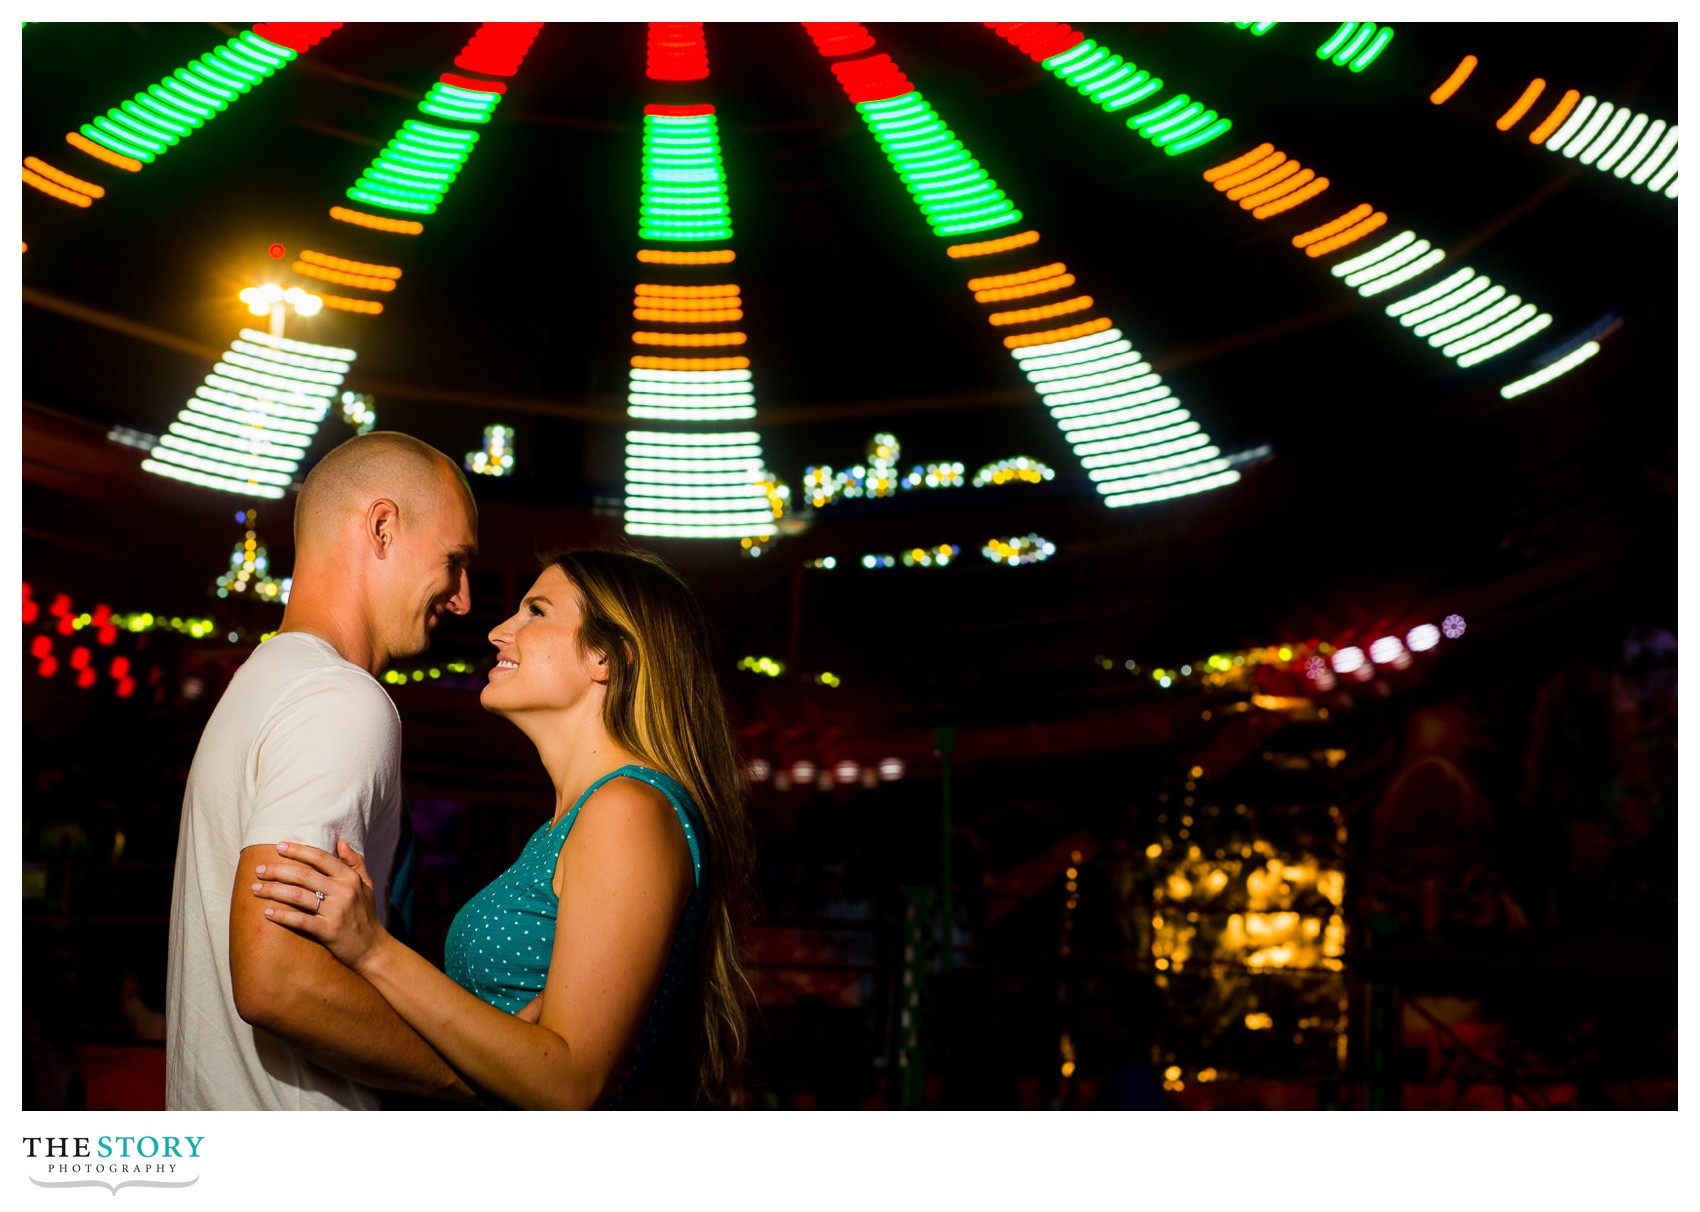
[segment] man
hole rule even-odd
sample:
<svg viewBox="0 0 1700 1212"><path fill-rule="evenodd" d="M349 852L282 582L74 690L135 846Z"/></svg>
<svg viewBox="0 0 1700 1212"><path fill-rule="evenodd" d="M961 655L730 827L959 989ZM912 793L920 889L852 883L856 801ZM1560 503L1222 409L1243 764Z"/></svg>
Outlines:
<svg viewBox="0 0 1700 1212"><path fill-rule="evenodd" d="M205 728L191 768L182 811L170 922L167 1003L167 1107L171 1109L367 1109L378 1105L374 1084L436 1098L470 1100L470 1090L368 984L312 941L267 921L251 890L257 867L277 860L276 842L300 840L332 851L339 836L363 854L380 893L388 883L401 826L400 723L394 705L375 677L393 660L423 652L442 613L470 610L467 566L476 549L477 509L459 468L439 451L402 433L376 432L354 438L327 454L305 479L295 512L296 566L280 633L259 647L237 672Z"/></svg>

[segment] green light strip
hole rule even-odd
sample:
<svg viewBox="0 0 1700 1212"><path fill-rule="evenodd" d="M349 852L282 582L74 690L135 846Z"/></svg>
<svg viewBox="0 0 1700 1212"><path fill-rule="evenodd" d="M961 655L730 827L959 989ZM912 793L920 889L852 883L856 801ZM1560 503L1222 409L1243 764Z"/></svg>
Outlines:
<svg viewBox="0 0 1700 1212"><path fill-rule="evenodd" d="M434 84L419 105L421 112L451 120L481 124L489 122L501 98L500 94L481 92L459 88L439 82Z"/></svg>
<svg viewBox="0 0 1700 1212"><path fill-rule="evenodd" d="M196 130L235 99L297 57L296 52L275 45L247 30L80 127L82 135L120 154L148 164Z"/></svg>
<svg viewBox="0 0 1700 1212"><path fill-rule="evenodd" d="M683 116L644 114L643 168L639 228L640 239L670 241L727 241L733 236L716 120L713 114Z"/></svg>
<svg viewBox="0 0 1700 1212"><path fill-rule="evenodd" d="M1020 212L917 90L896 98L858 103L857 109L936 235L943 237L983 231L1022 221Z"/></svg>
<svg viewBox="0 0 1700 1212"><path fill-rule="evenodd" d="M1069 50L1045 60L1042 65L1108 112L1117 112L1153 96L1165 87L1164 81L1087 38ZM1128 126L1163 149L1167 155L1179 155L1203 145L1231 129L1232 122L1182 93L1150 110L1128 119Z"/></svg>
<svg viewBox="0 0 1700 1212"><path fill-rule="evenodd" d="M1337 66L1348 67L1353 73L1360 73L1377 60L1393 37L1394 32L1391 27L1377 25L1372 22L1343 22L1315 52L1318 59L1330 60Z"/></svg>
<svg viewBox="0 0 1700 1212"><path fill-rule="evenodd" d="M457 130L409 118L348 191L348 198L392 210L415 214L434 214L478 140L477 132ZM419 105L425 111L428 98Z"/></svg>

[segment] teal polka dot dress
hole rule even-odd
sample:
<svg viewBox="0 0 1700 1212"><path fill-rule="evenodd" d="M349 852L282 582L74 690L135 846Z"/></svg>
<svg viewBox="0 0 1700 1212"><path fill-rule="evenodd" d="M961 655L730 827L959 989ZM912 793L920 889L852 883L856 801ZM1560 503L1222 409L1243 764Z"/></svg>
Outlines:
<svg viewBox="0 0 1700 1212"><path fill-rule="evenodd" d="M642 1082L645 1059L655 1054L667 1030L672 1010L693 968L706 905L703 871L704 820L688 792L671 777L646 767L628 764L594 782L553 830L547 821L529 840L514 864L474 897L456 914L445 941L445 971L453 980L483 1000L513 1014L529 1003L545 986L553 945L558 899L551 887L560 849L585 801L603 784L616 777L635 778L659 789L671 803L686 834L696 883L680 919L658 990L640 1028L632 1061L619 1089L603 1106L620 1106L621 1094Z"/></svg>

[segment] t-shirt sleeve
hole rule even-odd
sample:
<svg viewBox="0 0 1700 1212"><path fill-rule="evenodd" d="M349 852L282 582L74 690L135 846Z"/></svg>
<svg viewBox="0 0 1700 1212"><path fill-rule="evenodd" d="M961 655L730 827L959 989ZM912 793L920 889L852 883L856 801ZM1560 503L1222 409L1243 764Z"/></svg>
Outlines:
<svg viewBox="0 0 1700 1212"><path fill-rule="evenodd" d="M391 820L399 800L400 723L386 693L373 681L354 671L328 670L302 678L290 687L262 731L255 750L255 794L248 819L243 823L241 846L267 845L282 841L301 841L334 853L337 837L367 855L374 834L393 843L396 823Z"/></svg>

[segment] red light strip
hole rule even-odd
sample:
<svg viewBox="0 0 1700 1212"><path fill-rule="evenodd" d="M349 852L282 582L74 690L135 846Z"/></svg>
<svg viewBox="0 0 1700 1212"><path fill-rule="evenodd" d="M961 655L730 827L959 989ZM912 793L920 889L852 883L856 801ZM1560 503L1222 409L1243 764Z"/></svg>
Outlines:
<svg viewBox="0 0 1700 1212"><path fill-rule="evenodd" d="M871 50L875 45L874 40L862 24L848 22L806 22L802 23L821 54L829 58Z"/></svg>
<svg viewBox="0 0 1700 1212"><path fill-rule="evenodd" d="M483 80L451 72L445 72L438 78L442 83L470 90L487 92L505 95L506 85L499 82Z"/></svg>
<svg viewBox="0 0 1700 1212"><path fill-rule="evenodd" d="M880 54L860 59L831 64L831 68L853 104L890 99L915 91L914 86L896 65L889 55Z"/></svg>
<svg viewBox="0 0 1700 1212"><path fill-rule="evenodd" d="M690 81L706 79L710 73L702 22L648 22L648 33L646 74L650 79L668 81Z"/></svg>
<svg viewBox="0 0 1700 1212"><path fill-rule="evenodd" d="M1041 62L1072 48L1084 40L1085 36L1065 23L1049 22L1029 22L997 23L988 22L987 25L1036 62Z"/></svg>
<svg viewBox="0 0 1700 1212"><path fill-rule="evenodd" d="M454 61L456 67L492 76L509 77L515 74L544 22L485 22Z"/></svg>
<svg viewBox="0 0 1700 1212"><path fill-rule="evenodd" d="M343 22L325 23L267 23L257 24L251 28L254 34L268 41L298 53L305 52L336 30L342 27Z"/></svg>

